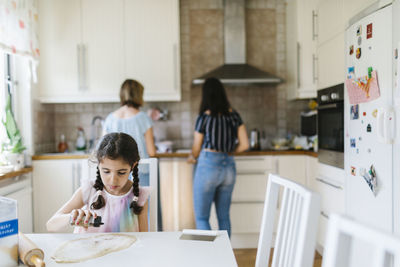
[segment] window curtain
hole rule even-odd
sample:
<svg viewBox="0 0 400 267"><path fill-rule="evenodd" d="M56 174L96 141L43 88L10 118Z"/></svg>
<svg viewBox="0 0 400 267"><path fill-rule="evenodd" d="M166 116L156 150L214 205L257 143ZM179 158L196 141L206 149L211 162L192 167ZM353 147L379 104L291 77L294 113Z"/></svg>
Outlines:
<svg viewBox="0 0 400 267"><path fill-rule="evenodd" d="M38 23L37 0L0 0L0 48L9 53L31 58L34 65L36 65L40 55L38 39Z"/></svg>

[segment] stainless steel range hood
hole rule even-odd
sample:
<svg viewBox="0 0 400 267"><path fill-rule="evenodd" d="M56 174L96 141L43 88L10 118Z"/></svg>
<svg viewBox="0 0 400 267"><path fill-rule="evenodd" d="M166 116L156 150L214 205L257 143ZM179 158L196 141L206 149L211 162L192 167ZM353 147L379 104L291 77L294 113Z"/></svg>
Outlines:
<svg viewBox="0 0 400 267"><path fill-rule="evenodd" d="M284 81L282 79L248 64L246 64L246 51L245 18L245 0L224 0L224 60L225 64L197 78L192 81L193 84L202 84L208 77L215 77L225 84L237 85L250 84L278 84Z"/></svg>

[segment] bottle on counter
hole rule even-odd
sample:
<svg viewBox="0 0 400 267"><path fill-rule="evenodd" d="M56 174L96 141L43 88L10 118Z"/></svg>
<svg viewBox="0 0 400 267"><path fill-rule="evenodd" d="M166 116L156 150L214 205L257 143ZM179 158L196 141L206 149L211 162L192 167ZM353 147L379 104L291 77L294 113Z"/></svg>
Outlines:
<svg viewBox="0 0 400 267"><path fill-rule="evenodd" d="M68 145L65 140L65 135L63 134L61 134L60 139L60 141L58 145L58 151L59 153L63 153L68 151Z"/></svg>
<svg viewBox="0 0 400 267"><path fill-rule="evenodd" d="M86 140L83 128L82 127L78 127L78 136L76 142L76 150L81 151L86 150Z"/></svg>

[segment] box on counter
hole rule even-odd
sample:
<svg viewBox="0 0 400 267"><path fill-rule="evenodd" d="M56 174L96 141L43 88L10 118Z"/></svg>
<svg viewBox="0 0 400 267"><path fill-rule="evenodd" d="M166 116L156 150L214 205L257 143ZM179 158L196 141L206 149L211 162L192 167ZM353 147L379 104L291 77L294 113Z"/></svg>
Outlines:
<svg viewBox="0 0 400 267"><path fill-rule="evenodd" d="M1 266L4 267L13 266L13 267L18 265L18 230L17 207L17 201L12 199L0 196L0 252Z"/></svg>

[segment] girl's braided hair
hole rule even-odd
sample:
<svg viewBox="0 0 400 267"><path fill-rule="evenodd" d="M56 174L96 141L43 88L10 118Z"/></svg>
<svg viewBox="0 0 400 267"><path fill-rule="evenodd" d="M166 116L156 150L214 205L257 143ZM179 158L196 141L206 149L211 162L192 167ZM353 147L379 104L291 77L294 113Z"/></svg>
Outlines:
<svg viewBox="0 0 400 267"><path fill-rule="evenodd" d="M113 160L121 159L128 163L132 167L134 163L138 163L140 159L137 144L135 140L129 135L124 133L116 132L114 133L110 133L104 136L99 145L96 154L97 161L98 163L105 158ZM134 198L130 206L135 214L140 214L143 208L143 207L138 204L139 191L139 187L138 164L135 164L132 170L133 182L133 190ZM104 197L99 194L98 199L89 206L93 209L99 209L105 206L105 201ZM104 187L100 174L99 168L97 166L97 174L95 184L92 186L98 191L102 191Z"/></svg>

